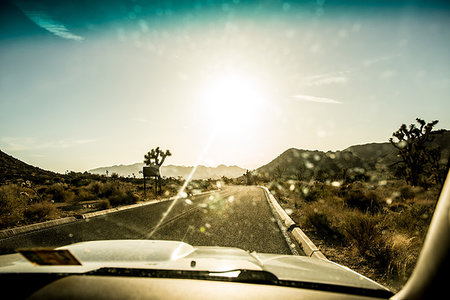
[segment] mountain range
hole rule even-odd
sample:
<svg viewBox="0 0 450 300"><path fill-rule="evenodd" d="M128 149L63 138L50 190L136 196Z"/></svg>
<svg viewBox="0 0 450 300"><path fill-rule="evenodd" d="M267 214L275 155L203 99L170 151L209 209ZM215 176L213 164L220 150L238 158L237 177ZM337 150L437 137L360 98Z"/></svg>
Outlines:
<svg viewBox="0 0 450 300"><path fill-rule="evenodd" d="M199 165L196 169L191 179L218 179L224 176L230 178L235 178L244 174L246 170L237 166L230 166L220 165L216 167L208 167ZM139 173L145 165L144 163L137 163L129 165L118 165L107 167L102 167L90 170L87 172L94 174L106 174L107 170L109 174L116 173L120 176L128 177L129 176L135 176L141 178L142 174ZM182 166L168 165L166 166L161 166L160 173L161 171L161 176L168 177L176 177L180 176L184 178L188 178L194 167L190 166Z"/></svg>
<svg viewBox="0 0 450 300"><path fill-rule="evenodd" d="M324 151L290 148L268 163L256 169L254 173L269 177L291 177L299 179L306 179L323 174L334 176L347 172L357 174L369 174L373 172L386 172L398 160L397 149L388 142L383 143L372 143L351 146L341 151ZM12 180L25 178L42 182L62 175L27 164L5 153L0 150L0 184ZM218 179L222 177L234 178L242 176L246 170L237 166L230 166L220 165L215 167L198 166L192 178L197 179ZM142 162L129 165L118 165L93 169L87 172L97 174L116 173L121 176L142 177L141 171L144 165ZM441 134L437 135L432 143L441 148L441 163L446 164L450 155L450 131L446 130ZM182 177L187 178L193 170L193 166L182 166L169 165L161 167L161 175L167 177Z"/></svg>

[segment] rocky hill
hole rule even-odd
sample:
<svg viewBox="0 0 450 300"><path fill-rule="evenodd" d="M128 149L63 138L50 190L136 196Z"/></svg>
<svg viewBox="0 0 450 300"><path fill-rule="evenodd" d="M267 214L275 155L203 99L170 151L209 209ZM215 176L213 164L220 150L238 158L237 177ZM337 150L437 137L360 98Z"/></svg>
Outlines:
<svg viewBox="0 0 450 300"><path fill-rule="evenodd" d="M0 184L10 181L15 181L19 179L27 180L31 180L35 182L44 182L47 180L59 175L59 174L49 171L44 170L25 163L5 153L0 150Z"/></svg>
<svg viewBox="0 0 450 300"><path fill-rule="evenodd" d="M286 177L306 180L312 178L322 179L331 178L342 177L345 171L347 176L368 176L374 172L384 172L399 160L397 156L397 149L388 142L383 143L371 143L351 146L341 151L330 151L326 152L315 150L307 150L292 148L287 150L266 165L256 169L256 173L270 178L279 177ZM441 148L441 159L446 160L450 154L450 131L446 130L441 134L437 135L432 144Z"/></svg>

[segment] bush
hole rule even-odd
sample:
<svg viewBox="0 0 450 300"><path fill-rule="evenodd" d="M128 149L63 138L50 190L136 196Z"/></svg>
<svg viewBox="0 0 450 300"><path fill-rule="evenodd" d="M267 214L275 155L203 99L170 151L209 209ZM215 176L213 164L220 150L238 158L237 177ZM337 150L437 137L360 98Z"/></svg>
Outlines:
<svg viewBox="0 0 450 300"><path fill-rule="evenodd" d="M103 184L100 186L99 196L103 198L108 198L112 196L114 194L118 193L119 187L119 183L107 182Z"/></svg>
<svg viewBox="0 0 450 300"><path fill-rule="evenodd" d="M392 225L400 231L406 233L410 235L412 233L416 236L421 238L425 236L431 220L434 210L434 205L426 203L416 203L413 205L411 205L397 213L392 214L389 219Z"/></svg>
<svg viewBox="0 0 450 300"><path fill-rule="evenodd" d="M48 202L37 202L39 203L34 203L28 206L24 211L24 216L26 219L26 221L31 223L36 222L40 222L48 220L54 218L58 216L58 212L56 207L52 203Z"/></svg>
<svg viewBox="0 0 450 300"><path fill-rule="evenodd" d="M103 184L101 182L95 181L88 185L88 187L87 187L90 192L98 196L100 194L102 187Z"/></svg>
<svg viewBox="0 0 450 300"><path fill-rule="evenodd" d="M387 271L389 275L397 280L406 281L412 272L416 264L416 260L419 255L421 247L421 243L418 243L417 239L408 238L404 235L400 234L394 234L391 236L385 238L388 242L388 251L390 255L390 260L387 266Z"/></svg>
<svg viewBox="0 0 450 300"><path fill-rule="evenodd" d="M23 210L27 203L27 197L21 195L21 189L15 184L0 186L0 227L4 228L13 226L19 224L23 219Z"/></svg>
<svg viewBox="0 0 450 300"><path fill-rule="evenodd" d="M379 265L386 266L391 256L387 251L386 244L381 231L378 225L380 221L378 217L372 216L355 211L347 213L341 225L342 232L348 242L353 245L363 257L375 259Z"/></svg>
<svg viewBox="0 0 450 300"><path fill-rule="evenodd" d="M75 199L75 195L73 191L69 190L68 186L65 184L57 183L48 187L45 194L49 195L50 199L55 201L56 202L70 202L74 200Z"/></svg>
<svg viewBox="0 0 450 300"><path fill-rule="evenodd" d="M319 212L313 211L307 215L308 221L309 222L314 226L319 233L326 236L327 237L331 237L333 236L335 231L332 229L331 224L327 216L324 212Z"/></svg>
<svg viewBox="0 0 450 300"><path fill-rule="evenodd" d="M357 188L358 189L353 189L348 191L348 192L344 197L344 202L348 207L355 208L363 212L376 213L380 211L382 207L380 200L375 192L371 191L366 194L361 189Z"/></svg>
<svg viewBox="0 0 450 300"><path fill-rule="evenodd" d="M302 209L304 217L303 221L300 220L303 226L310 227L314 227L319 235L323 238L333 243L342 241L342 235L336 226L338 222L337 219L341 216L336 213L336 203L327 202L323 201L319 201L311 204L307 206Z"/></svg>
<svg viewBox="0 0 450 300"><path fill-rule="evenodd" d="M304 200L307 202L311 202L316 201L318 200L320 196L320 192L314 188L304 188L302 191Z"/></svg>
<svg viewBox="0 0 450 300"><path fill-rule="evenodd" d="M76 199L78 201L82 201L93 200L97 198L88 188L83 187L78 189Z"/></svg>
<svg viewBox="0 0 450 300"><path fill-rule="evenodd" d="M135 195L132 191L128 190L124 192L123 190L117 190L114 195L113 195L108 199L111 206L115 207L115 206L132 204L136 203L139 199L137 195Z"/></svg>
<svg viewBox="0 0 450 300"><path fill-rule="evenodd" d="M401 199L404 200L413 199L415 196L415 194L413 190L410 186L407 185L402 187L401 186L400 191L399 189Z"/></svg>
<svg viewBox="0 0 450 300"><path fill-rule="evenodd" d="M103 199L100 203L99 201L98 208L102 210L111 208L111 205L108 199Z"/></svg>

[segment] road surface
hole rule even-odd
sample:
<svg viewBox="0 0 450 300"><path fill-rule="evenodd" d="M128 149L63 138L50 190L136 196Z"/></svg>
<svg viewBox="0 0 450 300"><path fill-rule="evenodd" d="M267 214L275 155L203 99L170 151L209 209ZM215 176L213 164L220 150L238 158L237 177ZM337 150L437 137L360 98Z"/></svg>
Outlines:
<svg viewBox="0 0 450 300"><path fill-rule="evenodd" d="M125 210L36 231L22 234L12 237L0 240L0 253L10 253L19 248L42 247L57 247L82 241L116 239L150 239L183 241L194 246L215 246L236 247L246 250L264 253L292 254L287 242L279 228L265 197L264 191L260 188L252 186L232 186L216 192L179 199L173 204L174 200L166 201Z"/></svg>

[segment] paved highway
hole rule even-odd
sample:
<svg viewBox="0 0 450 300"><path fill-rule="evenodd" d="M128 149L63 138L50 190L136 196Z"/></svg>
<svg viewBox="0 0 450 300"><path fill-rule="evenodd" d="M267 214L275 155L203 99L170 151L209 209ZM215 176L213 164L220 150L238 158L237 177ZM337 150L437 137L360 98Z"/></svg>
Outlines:
<svg viewBox="0 0 450 300"><path fill-rule="evenodd" d="M17 248L42 247L56 247L81 241L115 239L151 239L183 241L195 246L217 246L236 247L246 250L264 253L292 254L283 235L280 230L265 197L264 191L260 188L252 186L232 186L216 192L179 199L175 203L171 200L125 210L36 231L22 234L12 237L0 240L0 253L12 252Z"/></svg>

